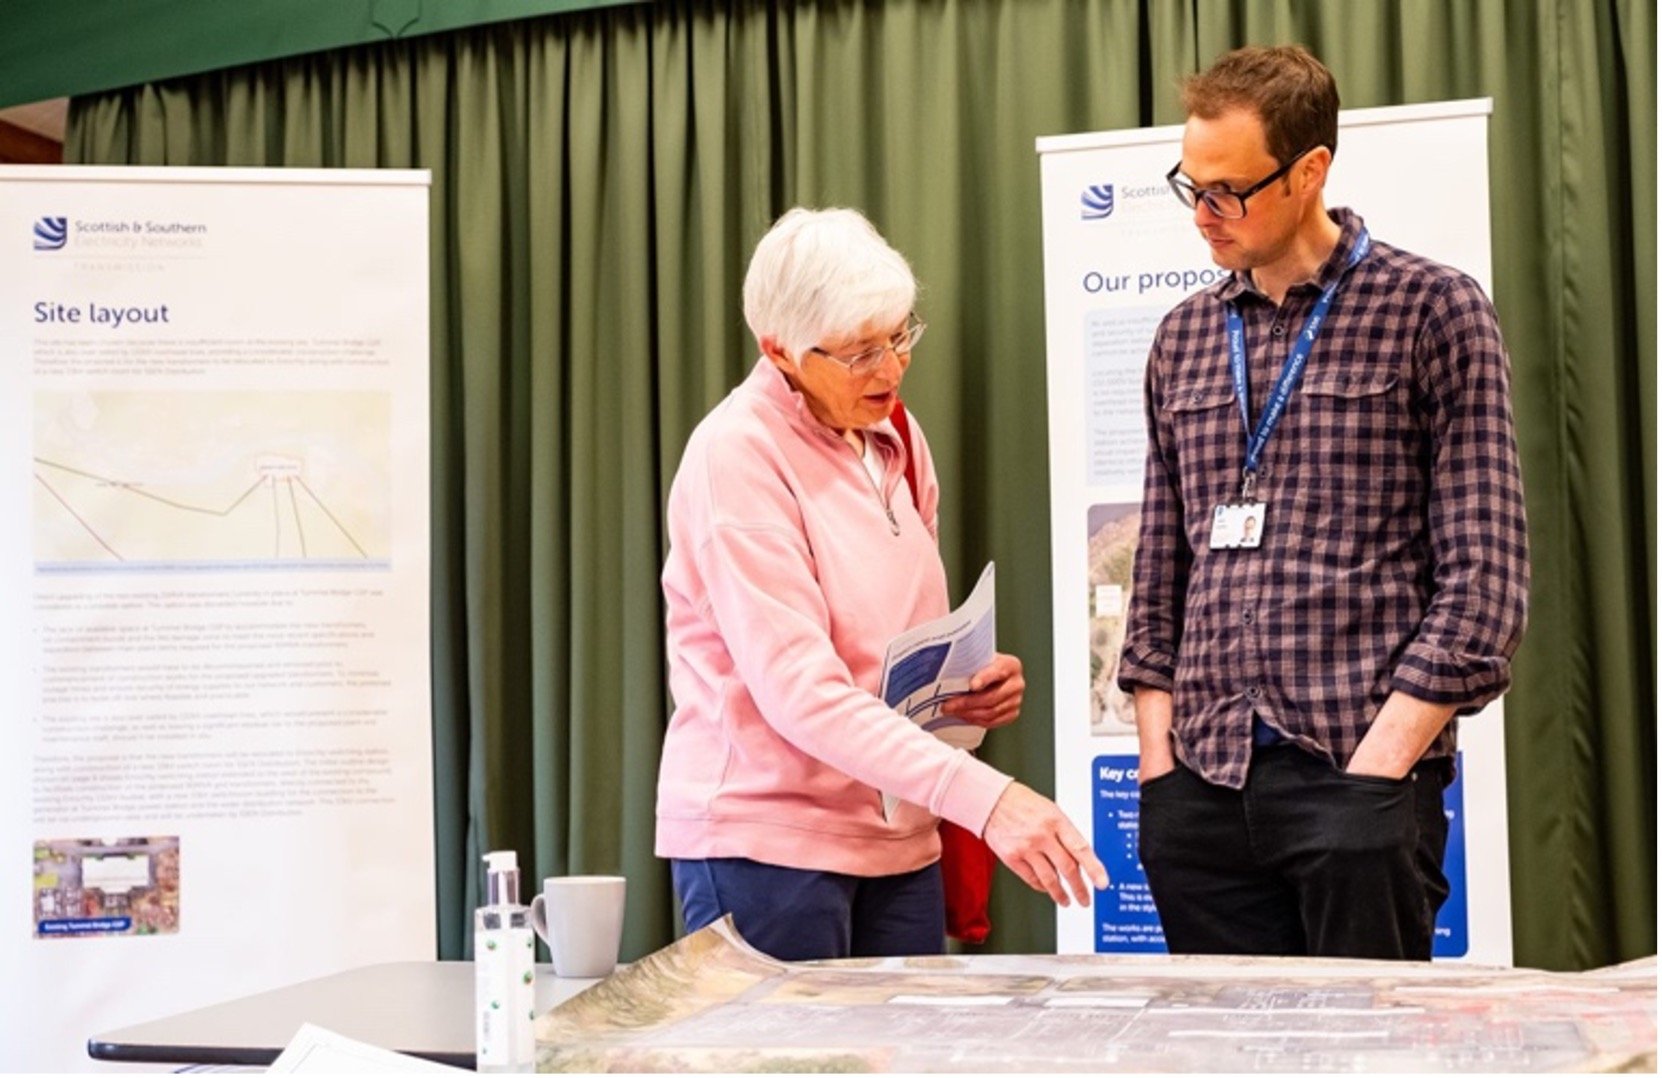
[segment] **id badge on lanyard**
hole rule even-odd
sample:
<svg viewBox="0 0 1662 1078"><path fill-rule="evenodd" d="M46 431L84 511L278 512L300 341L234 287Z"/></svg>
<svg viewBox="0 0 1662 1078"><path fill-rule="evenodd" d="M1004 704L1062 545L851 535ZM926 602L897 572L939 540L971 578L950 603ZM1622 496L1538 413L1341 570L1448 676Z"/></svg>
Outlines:
<svg viewBox="0 0 1662 1078"><path fill-rule="evenodd" d="M1250 422L1244 322L1234 302L1226 305L1231 377L1247 435L1246 455L1239 498L1214 506L1209 545L1211 549L1259 549L1267 523L1267 502L1255 498L1255 485L1264 449L1289 403L1344 274L1340 275L1323 290L1293 345L1256 427ZM1367 230L1361 230L1347 263L1347 271L1358 263L1371 245Z"/></svg>
<svg viewBox="0 0 1662 1078"><path fill-rule="evenodd" d="M1214 509L1209 545L1211 549L1257 549L1262 540L1262 527L1267 506L1266 502L1242 500L1219 504Z"/></svg>

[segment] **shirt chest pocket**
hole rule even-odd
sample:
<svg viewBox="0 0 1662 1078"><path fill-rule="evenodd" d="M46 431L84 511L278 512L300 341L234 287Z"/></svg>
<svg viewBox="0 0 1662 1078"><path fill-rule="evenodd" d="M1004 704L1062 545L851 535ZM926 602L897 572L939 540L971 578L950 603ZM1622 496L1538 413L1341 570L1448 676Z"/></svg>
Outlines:
<svg viewBox="0 0 1662 1078"><path fill-rule="evenodd" d="M1370 409L1393 406L1389 398L1400 380L1394 371L1367 371L1331 370L1315 374L1307 371L1302 383L1302 393L1318 407L1332 407L1339 410L1358 408Z"/></svg>
<svg viewBox="0 0 1662 1078"><path fill-rule="evenodd" d="M1233 403L1235 399L1232 387L1229 383L1206 383L1179 387L1170 394L1165 403L1165 411L1178 416L1200 415Z"/></svg>
<svg viewBox="0 0 1662 1078"><path fill-rule="evenodd" d="M1171 442L1182 465L1181 473L1186 476L1205 476L1238 477L1244 452L1245 434L1232 386L1227 382L1208 381L1179 386L1165 398L1163 408ZM1199 492L1186 491L1191 497Z"/></svg>
<svg viewBox="0 0 1662 1078"><path fill-rule="evenodd" d="M1406 417L1406 403L1399 392L1399 376L1393 370L1373 370L1338 369L1306 373L1299 390L1302 415L1298 424L1301 439L1324 445L1335 439L1347 444L1356 444L1358 439L1369 441L1391 441Z"/></svg>
<svg viewBox="0 0 1662 1078"><path fill-rule="evenodd" d="M1318 486L1343 488L1356 496L1388 496L1407 479L1415 460L1411 418L1398 373L1393 370L1338 369L1306 373L1298 395L1297 447Z"/></svg>

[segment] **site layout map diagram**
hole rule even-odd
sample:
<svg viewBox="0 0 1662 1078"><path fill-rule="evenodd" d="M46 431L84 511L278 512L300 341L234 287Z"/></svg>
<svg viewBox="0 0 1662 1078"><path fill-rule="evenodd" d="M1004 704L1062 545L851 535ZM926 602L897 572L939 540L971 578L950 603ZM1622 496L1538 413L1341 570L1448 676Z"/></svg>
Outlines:
<svg viewBox="0 0 1662 1078"><path fill-rule="evenodd" d="M34 441L34 552L37 568L46 571L262 567L370 568L386 566L390 535L390 396L384 392L106 391L36 393Z"/></svg>
<svg viewBox="0 0 1662 1078"><path fill-rule="evenodd" d="M1580 974L1444 965L1353 961L1106 956L951 956L785 964L754 951L725 919L635 963L554 1009L537 1020L539 1071L796 1071L877 1072L1162 1071L1227 1072L1655 1070L1656 972L1654 959Z"/></svg>

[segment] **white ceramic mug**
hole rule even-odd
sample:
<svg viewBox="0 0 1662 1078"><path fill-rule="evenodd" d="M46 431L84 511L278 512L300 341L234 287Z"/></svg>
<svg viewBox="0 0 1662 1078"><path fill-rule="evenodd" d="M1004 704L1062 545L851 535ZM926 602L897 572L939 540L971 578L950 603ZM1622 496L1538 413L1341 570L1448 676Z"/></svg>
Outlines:
<svg viewBox="0 0 1662 1078"><path fill-rule="evenodd" d="M534 897L530 909L531 922L537 934L549 946L556 975L561 977L584 978L602 977L611 973L618 962L625 904L625 878L620 876L567 876L544 878L542 892Z"/></svg>

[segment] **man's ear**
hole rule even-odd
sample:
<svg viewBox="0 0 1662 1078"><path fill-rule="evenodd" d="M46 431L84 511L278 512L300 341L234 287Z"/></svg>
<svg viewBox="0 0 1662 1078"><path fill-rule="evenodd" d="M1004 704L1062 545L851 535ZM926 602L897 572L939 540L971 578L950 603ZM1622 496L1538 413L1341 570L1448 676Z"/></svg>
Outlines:
<svg viewBox="0 0 1662 1078"><path fill-rule="evenodd" d="M1333 158L1333 151L1325 146L1319 146L1307 154L1297 163L1296 170L1301 174L1303 190L1313 192L1323 191Z"/></svg>
<svg viewBox="0 0 1662 1078"><path fill-rule="evenodd" d="M788 374L795 374L796 366L787 353L779 340L772 336L763 336L758 339L758 343L763 355L778 369Z"/></svg>

